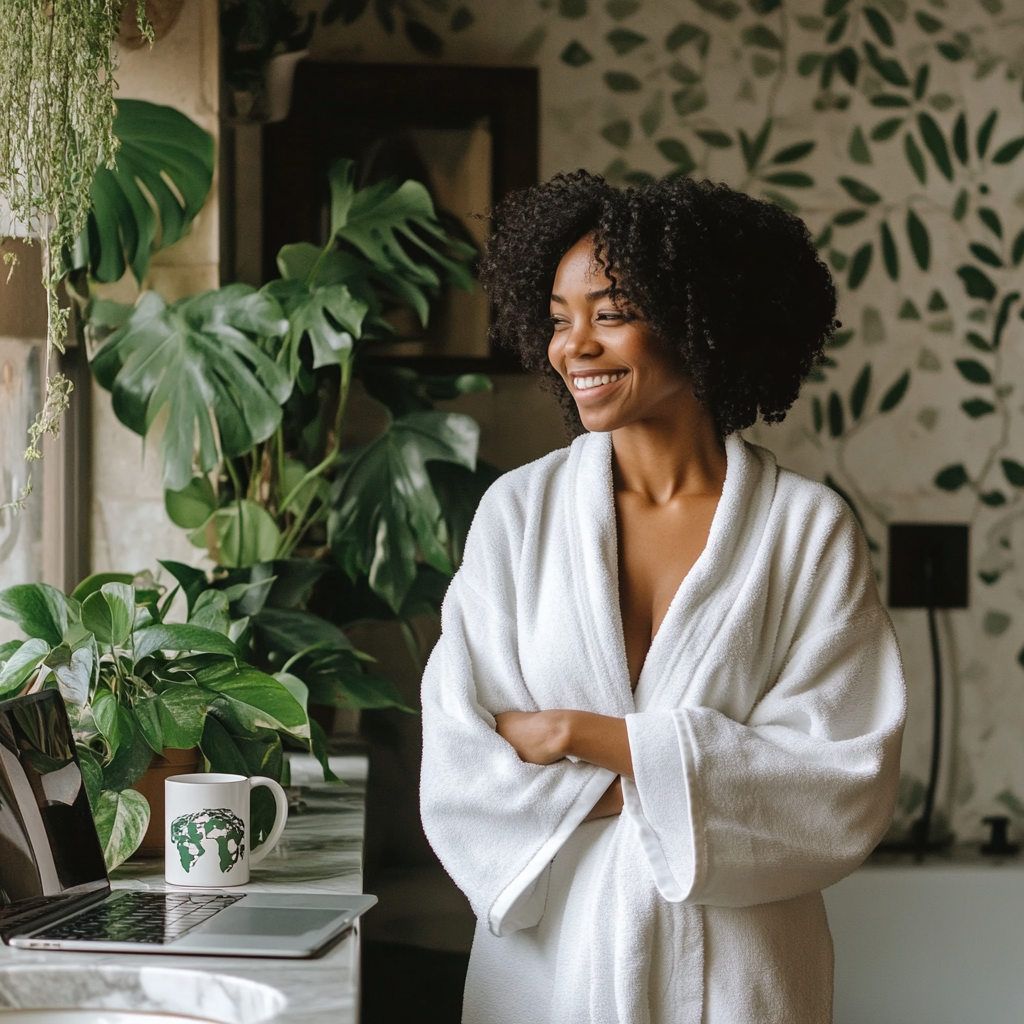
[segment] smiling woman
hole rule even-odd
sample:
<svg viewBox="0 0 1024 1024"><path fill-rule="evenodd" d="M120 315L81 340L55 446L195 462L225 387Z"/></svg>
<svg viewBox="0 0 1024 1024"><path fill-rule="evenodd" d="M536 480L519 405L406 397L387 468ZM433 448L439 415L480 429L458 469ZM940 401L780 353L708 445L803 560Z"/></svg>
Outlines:
<svg viewBox="0 0 1024 1024"><path fill-rule="evenodd" d="M718 185L684 179L620 191L582 171L508 198L498 209L483 272L497 311L491 337L513 346L560 391L579 436L570 447L504 476L484 495L443 608L443 632L424 674L421 806L426 835L478 916L462 1018L470 1024L824 1024L831 1020L832 953L820 890L852 871L881 838L892 816L904 712L903 680L892 628L878 598L865 542L848 508L831 490L777 467L771 455L735 434L758 419L782 420L836 325L834 287L802 224L784 212Z"/></svg>

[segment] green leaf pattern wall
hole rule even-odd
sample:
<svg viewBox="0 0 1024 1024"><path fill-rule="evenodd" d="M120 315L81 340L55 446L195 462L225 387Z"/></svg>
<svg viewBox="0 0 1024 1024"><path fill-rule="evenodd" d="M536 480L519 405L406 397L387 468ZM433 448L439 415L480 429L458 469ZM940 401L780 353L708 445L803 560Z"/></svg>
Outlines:
<svg viewBox="0 0 1024 1024"><path fill-rule="evenodd" d="M543 174L584 165L624 184L683 174L711 177L779 203L804 217L840 285L842 330L784 425L750 430L749 437L774 449L782 463L832 486L848 499L864 525L884 585L886 525L897 520L969 521L972 525L971 609L944 618L944 642L952 656L953 708L942 806L962 837L981 835L981 816L1008 811L1024 826L1024 251L1024 10L1016 0L508 0L410 0L405 4L350 2L313 38L314 55L355 59L539 65L542 78ZM921 799L929 746L930 672L923 612L895 613L911 689L899 822L912 817Z"/></svg>

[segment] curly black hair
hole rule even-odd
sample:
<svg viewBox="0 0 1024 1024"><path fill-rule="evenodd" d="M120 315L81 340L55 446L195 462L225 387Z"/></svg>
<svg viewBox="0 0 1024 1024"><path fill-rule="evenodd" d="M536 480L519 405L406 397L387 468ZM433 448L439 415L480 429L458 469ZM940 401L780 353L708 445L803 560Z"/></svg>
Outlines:
<svg viewBox="0 0 1024 1024"><path fill-rule="evenodd" d="M697 400L706 406L723 436L752 425L760 414L766 422L780 422L797 397L802 382L823 356L823 347L837 328L835 286L828 268L820 260L803 221L777 206L716 183L682 177L623 190L582 169L508 196L493 210L491 238L481 262L481 278L495 305L490 341L517 351L526 369L541 372L562 402L571 433L582 430L570 393L546 357L551 334L550 295L556 269L564 254L582 237L594 234L596 263L604 268L615 301L650 325L655 334L678 351Z"/></svg>

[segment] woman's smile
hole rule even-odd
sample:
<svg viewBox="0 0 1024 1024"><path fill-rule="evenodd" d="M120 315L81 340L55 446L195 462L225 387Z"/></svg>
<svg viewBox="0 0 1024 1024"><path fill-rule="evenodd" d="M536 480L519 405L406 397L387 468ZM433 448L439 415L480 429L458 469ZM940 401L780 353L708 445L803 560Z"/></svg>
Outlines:
<svg viewBox="0 0 1024 1024"><path fill-rule="evenodd" d="M587 400L608 393L612 386L627 376L628 371L624 370L603 371L599 370L589 370L584 373L569 372L572 383L572 393L580 400Z"/></svg>

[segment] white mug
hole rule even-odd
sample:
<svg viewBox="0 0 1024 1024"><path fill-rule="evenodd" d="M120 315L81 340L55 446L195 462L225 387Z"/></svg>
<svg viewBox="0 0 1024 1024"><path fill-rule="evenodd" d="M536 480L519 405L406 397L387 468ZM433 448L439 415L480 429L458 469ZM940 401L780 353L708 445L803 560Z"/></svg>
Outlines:
<svg viewBox="0 0 1024 1024"><path fill-rule="evenodd" d="M165 880L171 884L194 887L215 887L241 885L248 882L250 865L263 859L277 843L287 822L288 808L286 793L277 782L267 777L214 773L198 773L173 776L165 780ZM258 851L251 852L250 795L252 788L267 786L275 797L277 812L273 829Z"/></svg>

